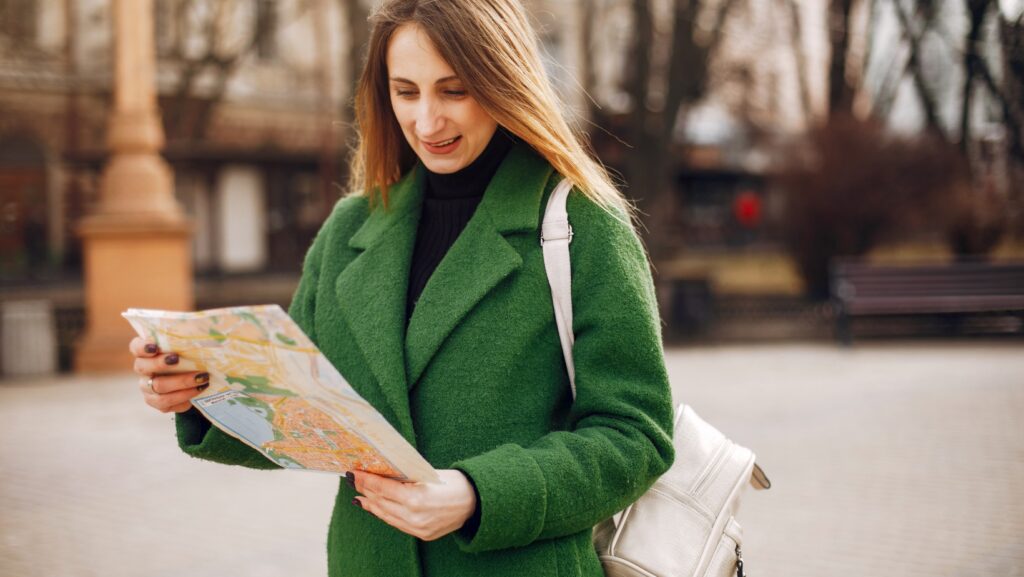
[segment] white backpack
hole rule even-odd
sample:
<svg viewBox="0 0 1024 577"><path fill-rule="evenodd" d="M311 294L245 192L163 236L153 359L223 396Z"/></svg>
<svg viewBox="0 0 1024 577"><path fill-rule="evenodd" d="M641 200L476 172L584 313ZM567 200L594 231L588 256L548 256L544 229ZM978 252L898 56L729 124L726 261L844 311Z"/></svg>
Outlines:
<svg viewBox="0 0 1024 577"><path fill-rule="evenodd" d="M751 451L732 442L716 429L698 417L689 406L681 403L676 407L673 432L676 459L672 467L641 497L622 511L594 528L594 543L607 575L611 577L714 577L743 576L742 531L735 518L743 488L749 483L757 489L770 489L770 482L758 465ZM567 215L566 201L572 185L564 179L553 192L545 209L541 237L546 272L551 289L556 321L574 398L576 393L573 355L570 244L573 234Z"/></svg>

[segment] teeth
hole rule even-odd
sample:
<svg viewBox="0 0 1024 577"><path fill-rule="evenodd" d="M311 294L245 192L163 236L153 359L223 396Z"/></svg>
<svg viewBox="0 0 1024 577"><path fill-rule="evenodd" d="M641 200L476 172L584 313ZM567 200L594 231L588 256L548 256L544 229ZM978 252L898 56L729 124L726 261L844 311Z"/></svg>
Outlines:
<svg viewBox="0 0 1024 577"><path fill-rule="evenodd" d="M454 142L459 137L454 137L450 139L442 142L432 144L432 146L439 147L447 146L448 145Z"/></svg>

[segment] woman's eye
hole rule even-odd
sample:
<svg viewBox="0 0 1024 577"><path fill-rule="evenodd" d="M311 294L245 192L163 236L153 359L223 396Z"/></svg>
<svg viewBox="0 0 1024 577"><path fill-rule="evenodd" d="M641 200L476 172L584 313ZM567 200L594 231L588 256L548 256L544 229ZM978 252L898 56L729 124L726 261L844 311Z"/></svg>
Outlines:
<svg viewBox="0 0 1024 577"><path fill-rule="evenodd" d="M467 92L464 90L447 90L443 92L448 96L457 97L461 97L466 96Z"/></svg>
<svg viewBox="0 0 1024 577"><path fill-rule="evenodd" d="M416 94L414 91L401 90L397 90L395 95L402 97L412 96Z"/></svg>

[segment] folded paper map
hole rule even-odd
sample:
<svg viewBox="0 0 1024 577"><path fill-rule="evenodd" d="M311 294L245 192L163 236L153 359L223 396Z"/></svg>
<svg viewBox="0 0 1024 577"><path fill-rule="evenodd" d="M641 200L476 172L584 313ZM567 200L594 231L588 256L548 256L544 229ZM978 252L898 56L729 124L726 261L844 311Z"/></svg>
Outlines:
<svg viewBox="0 0 1024 577"><path fill-rule="evenodd" d="M192 404L221 430L249 445L282 467L338 473L360 470L408 481L438 482L437 472L380 414L356 392L279 305L262 305L184 313L131 308L123 314L141 337L157 343L161 351L178 352L181 360L176 371L207 371L210 375L210 387L192 399Z"/></svg>

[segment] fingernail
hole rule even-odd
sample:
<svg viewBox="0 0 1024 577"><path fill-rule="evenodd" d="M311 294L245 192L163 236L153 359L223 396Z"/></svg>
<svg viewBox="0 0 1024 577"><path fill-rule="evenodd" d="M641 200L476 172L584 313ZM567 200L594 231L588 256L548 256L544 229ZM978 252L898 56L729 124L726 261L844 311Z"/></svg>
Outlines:
<svg viewBox="0 0 1024 577"><path fill-rule="evenodd" d="M209 387L209 384L205 384L198 387L197 386L197 390L201 392L205 390Z"/></svg>
<svg viewBox="0 0 1024 577"><path fill-rule="evenodd" d="M355 488L355 481L354 474L351 472L347 472L345 476L346 480L350 487Z"/></svg>
<svg viewBox="0 0 1024 577"><path fill-rule="evenodd" d="M360 508L361 509L363 508L359 500L357 499L353 499L352 502L352 504Z"/></svg>
<svg viewBox="0 0 1024 577"><path fill-rule="evenodd" d="M171 353L165 357L165 364L170 365L176 365L179 361L179 356L175 353Z"/></svg>
<svg viewBox="0 0 1024 577"><path fill-rule="evenodd" d="M146 344L144 348L145 352L148 354L156 354L159 350L156 344Z"/></svg>
<svg viewBox="0 0 1024 577"><path fill-rule="evenodd" d="M200 373L195 376L195 380L196 382L201 384L206 383L209 381L209 373Z"/></svg>

